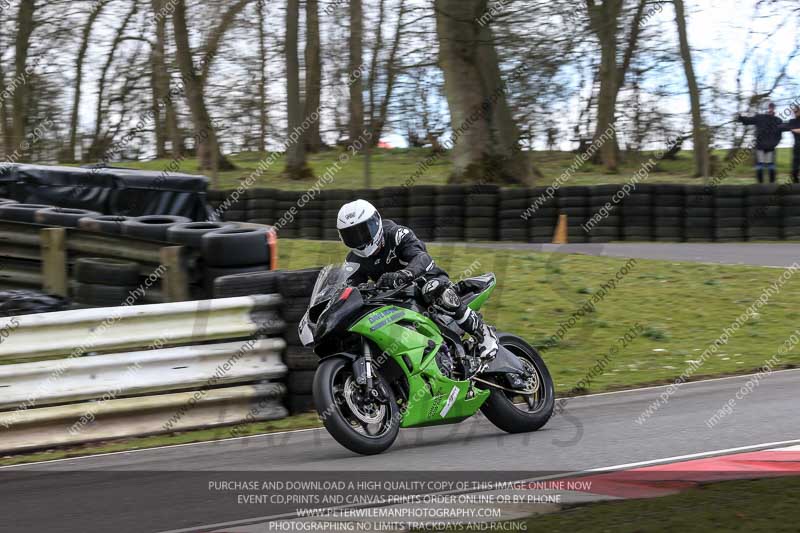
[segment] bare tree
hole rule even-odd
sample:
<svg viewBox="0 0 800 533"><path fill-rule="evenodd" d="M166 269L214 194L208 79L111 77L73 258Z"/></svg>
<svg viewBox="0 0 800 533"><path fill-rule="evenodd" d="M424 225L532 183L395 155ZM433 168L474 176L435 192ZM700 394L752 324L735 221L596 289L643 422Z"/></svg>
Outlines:
<svg viewBox="0 0 800 533"><path fill-rule="evenodd" d="M695 165L695 177L705 176L711 170L705 167L708 160L707 153L707 133L703 122L700 92L694 70L691 49L688 39L686 14L683 0L674 0L675 12L680 44L680 52L684 67L691 104L692 125Z"/></svg>
<svg viewBox="0 0 800 533"><path fill-rule="evenodd" d="M351 74L363 68L363 9L361 0L350 0L350 7L349 11L350 19L349 50L349 73ZM350 85L349 90L350 99L349 108L349 142L353 142L363 135L364 127L364 109L362 76L358 76Z"/></svg>
<svg viewBox="0 0 800 533"><path fill-rule="evenodd" d="M15 150L21 146L26 134L26 129L28 125L28 107L31 95L30 85L28 81L29 75L28 70L28 57L31 44L31 37L35 24L34 18L35 0L20 0L17 18L17 29L15 45L15 86L13 94L13 110L12 129L13 141L12 146Z"/></svg>
<svg viewBox="0 0 800 533"><path fill-rule="evenodd" d="M445 92L450 111L453 134L456 140L453 152L453 171L450 182L479 181L491 176L500 183L527 183L527 160L519 148L519 132L508 105L490 24L483 23L480 18L486 13L488 0L437 0L435 4L439 45L439 62L445 77Z"/></svg>
<svg viewBox="0 0 800 533"><path fill-rule="evenodd" d="M286 58L287 96L287 110L288 126L286 164L285 174L291 179L299 180L313 177L311 170L307 165L305 143L305 135L301 128L303 121L303 106L301 102L300 91L298 49L299 0L288 0L286 16L285 52Z"/></svg>
<svg viewBox="0 0 800 533"><path fill-rule="evenodd" d="M214 179L218 170L231 170L236 167L221 154L217 133L208 110L205 98L205 87L212 64L226 33L238 15L251 0L238 0L229 5L217 26L213 28L203 52L199 73L196 70L189 42L189 35L186 17L186 7L185 0L176 0L172 17L177 60L185 89L186 99L190 109L195 132L195 145L201 168L212 172Z"/></svg>
<svg viewBox="0 0 800 533"><path fill-rule="evenodd" d="M306 0L306 35L305 58L305 116L309 123L305 141L307 150L312 153L319 152L324 146L320 131L320 122L319 117L321 101L322 73L321 48L319 19L318 0Z"/></svg>

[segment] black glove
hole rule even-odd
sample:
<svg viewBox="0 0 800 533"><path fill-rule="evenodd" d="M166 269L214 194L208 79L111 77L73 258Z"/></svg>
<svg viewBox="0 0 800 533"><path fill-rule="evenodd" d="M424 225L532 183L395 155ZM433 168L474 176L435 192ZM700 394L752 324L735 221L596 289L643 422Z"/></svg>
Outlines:
<svg viewBox="0 0 800 533"><path fill-rule="evenodd" d="M384 289L396 289L404 286L410 283L414 278L413 274L407 270L401 270L397 272L385 273L379 278L377 285L378 287Z"/></svg>

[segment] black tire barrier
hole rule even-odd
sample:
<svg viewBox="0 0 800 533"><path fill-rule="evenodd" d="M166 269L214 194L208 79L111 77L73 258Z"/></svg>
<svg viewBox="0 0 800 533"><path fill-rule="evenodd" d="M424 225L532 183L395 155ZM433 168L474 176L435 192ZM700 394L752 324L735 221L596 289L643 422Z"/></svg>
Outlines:
<svg viewBox="0 0 800 533"><path fill-rule="evenodd" d="M312 394L299 395L297 394L288 394L286 401L286 406L290 413L294 415L306 413L315 411L315 407Z"/></svg>
<svg viewBox="0 0 800 533"><path fill-rule="evenodd" d="M308 309L310 301L310 294L309 297L302 297L288 298L282 303L281 314L285 321L290 324L298 324Z"/></svg>
<svg viewBox="0 0 800 533"><path fill-rule="evenodd" d="M206 265L203 271L203 283L206 293L210 295L214 293L215 282L218 278L227 277L240 274L247 274L269 272L269 264L264 265L256 265L232 267L218 267Z"/></svg>
<svg viewBox="0 0 800 533"><path fill-rule="evenodd" d="M237 227L236 223L218 222L187 222L189 223L176 224L169 227L166 232L166 239L168 242L190 246L194 248L201 248L202 244L202 237L211 232Z"/></svg>
<svg viewBox="0 0 800 533"><path fill-rule="evenodd" d="M259 294L276 294L281 283L282 271L267 271L262 272L228 275L216 278L213 283L213 298L221 298L247 296Z"/></svg>
<svg viewBox="0 0 800 533"><path fill-rule="evenodd" d="M227 228L204 234L201 239L202 254L206 264L212 267L239 267L255 265L270 265L270 249L268 243L269 235L272 230L268 228Z"/></svg>
<svg viewBox="0 0 800 533"><path fill-rule="evenodd" d="M0 205L0 219L20 222L35 223L35 215L38 210L54 207L49 205L39 204L25 204L18 203L14 204L4 204Z"/></svg>
<svg viewBox="0 0 800 533"><path fill-rule="evenodd" d="M102 214L95 211L79 209L54 207L37 210L34 216L35 223L46 225L52 225L66 227L78 227L80 218L95 216L101 216Z"/></svg>
<svg viewBox="0 0 800 533"><path fill-rule="evenodd" d="M131 218L131 217L115 215L102 215L98 216L90 216L79 219L77 227L83 230L109 234L122 234L122 224Z"/></svg>
<svg viewBox="0 0 800 533"><path fill-rule="evenodd" d="M312 349L303 347L288 347L283 358L286 365L290 371L315 371L318 365L320 358Z"/></svg>
<svg viewBox="0 0 800 533"><path fill-rule="evenodd" d="M282 274L279 292L283 298L306 298L310 297L317 279L321 270L320 268L310 268L301 270L287 271Z"/></svg>
<svg viewBox="0 0 800 533"><path fill-rule="evenodd" d="M16 204L19 203L15 200L7 198L0 198L0 205Z"/></svg>
<svg viewBox="0 0 800 533"><path fill-rule="evenodd" d="M167 231L172 225L192 222L187 217L175 216L151 215L146 216L134 217L127 220L122 224L122 234L132 237L165 242L167 239Z"/></svg>
<svg viewBox="0 0 800 533"><path fill-rule="evenodd" d="M130 287L138 285L140 276L140 266L137 262L110 258L78 258L75 263L75 279L80 283Z"/></svg>
<svg viewBox="0 0 800 533"><path fill-rule="evenodd" d="M91 283L79 283L75 284L74 300L78 303L100 307L116 307L122 305L129 296L131 291L134 290L135 286L127 286Z"/></svg>
<svg viewBox="0 0 800 533"><path fill-rule="evenodd" d="M289 373L287 380L287 387L289 394L303 395L312 393L313 381L315 373L313 370L307 370L305 371L297 371Z"/></svg>

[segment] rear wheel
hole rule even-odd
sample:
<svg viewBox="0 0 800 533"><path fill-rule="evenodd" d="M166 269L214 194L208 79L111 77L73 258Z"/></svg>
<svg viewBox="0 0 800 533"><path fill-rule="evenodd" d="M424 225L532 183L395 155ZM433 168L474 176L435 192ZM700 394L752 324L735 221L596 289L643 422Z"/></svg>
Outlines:
<svg viewBox="0 0 800 533"><path fill-rule="evenodd" d="M356 383L350 360L342 358L335 358L322 361L316 372L313 384L313 394L315 407L327 430L341 445L359 454L370 455L381 453L390 447L396 438L399 431L400 416L398 406L394 395L388 386L381 387L386 393L386 401L382 403L373 398L367 398L363 393L363 388ZM383 380L379 375L374 379Z"/></svg>
<svg viewBox="0 0 800 533"><path fill-rule="evenodd" d="M534 393L525 395L499 389L492 389L490 396L481 408L483 413L495 426L509 433L518 433L538 430L550 419L554 409L554 388L552 378L543 360L536 350L521 338L508 334L498 334L498 343L515 355L531 374L526 388ZM506 386L506 383L498 383Z"/></svg>

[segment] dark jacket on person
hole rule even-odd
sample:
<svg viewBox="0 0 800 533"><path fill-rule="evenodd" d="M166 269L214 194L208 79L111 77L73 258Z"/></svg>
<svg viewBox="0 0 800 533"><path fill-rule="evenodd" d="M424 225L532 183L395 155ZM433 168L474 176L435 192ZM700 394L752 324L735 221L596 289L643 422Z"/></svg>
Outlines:
<svg viewBox="0 0 800 533"><path fill-rule="evenodd" d="M360 265L359 269L349 280L353 285L363 283L369 280L377 281L382 274L402 270L407 270L411 272L415 279L422 277L429 279L436 277L447 277L446 272L436 265L434 261L428 253L425 245L409 228L397 224L390 220L383 220L384 244L376 254L370 257L361 257L350 251L345 261Z"/></svg>
<svg viewBox="0 0 800 533"><path fill-rule="evenodd" d="M765 114L759 114L751 117L743 116L739 116L739 122L748 125L754 125L756 128L756 150L773 151L781 142L783 131L783 122L777 116Z"/></svg>
<svg viewBox="0 0 800 533"><path fill-rule="evenodd" d="M783 131L800 130L800 118L794 118L789 121L783 125ZM800 133L793 133L795 142L794 147L795 152L800 152Z"/></svg>

